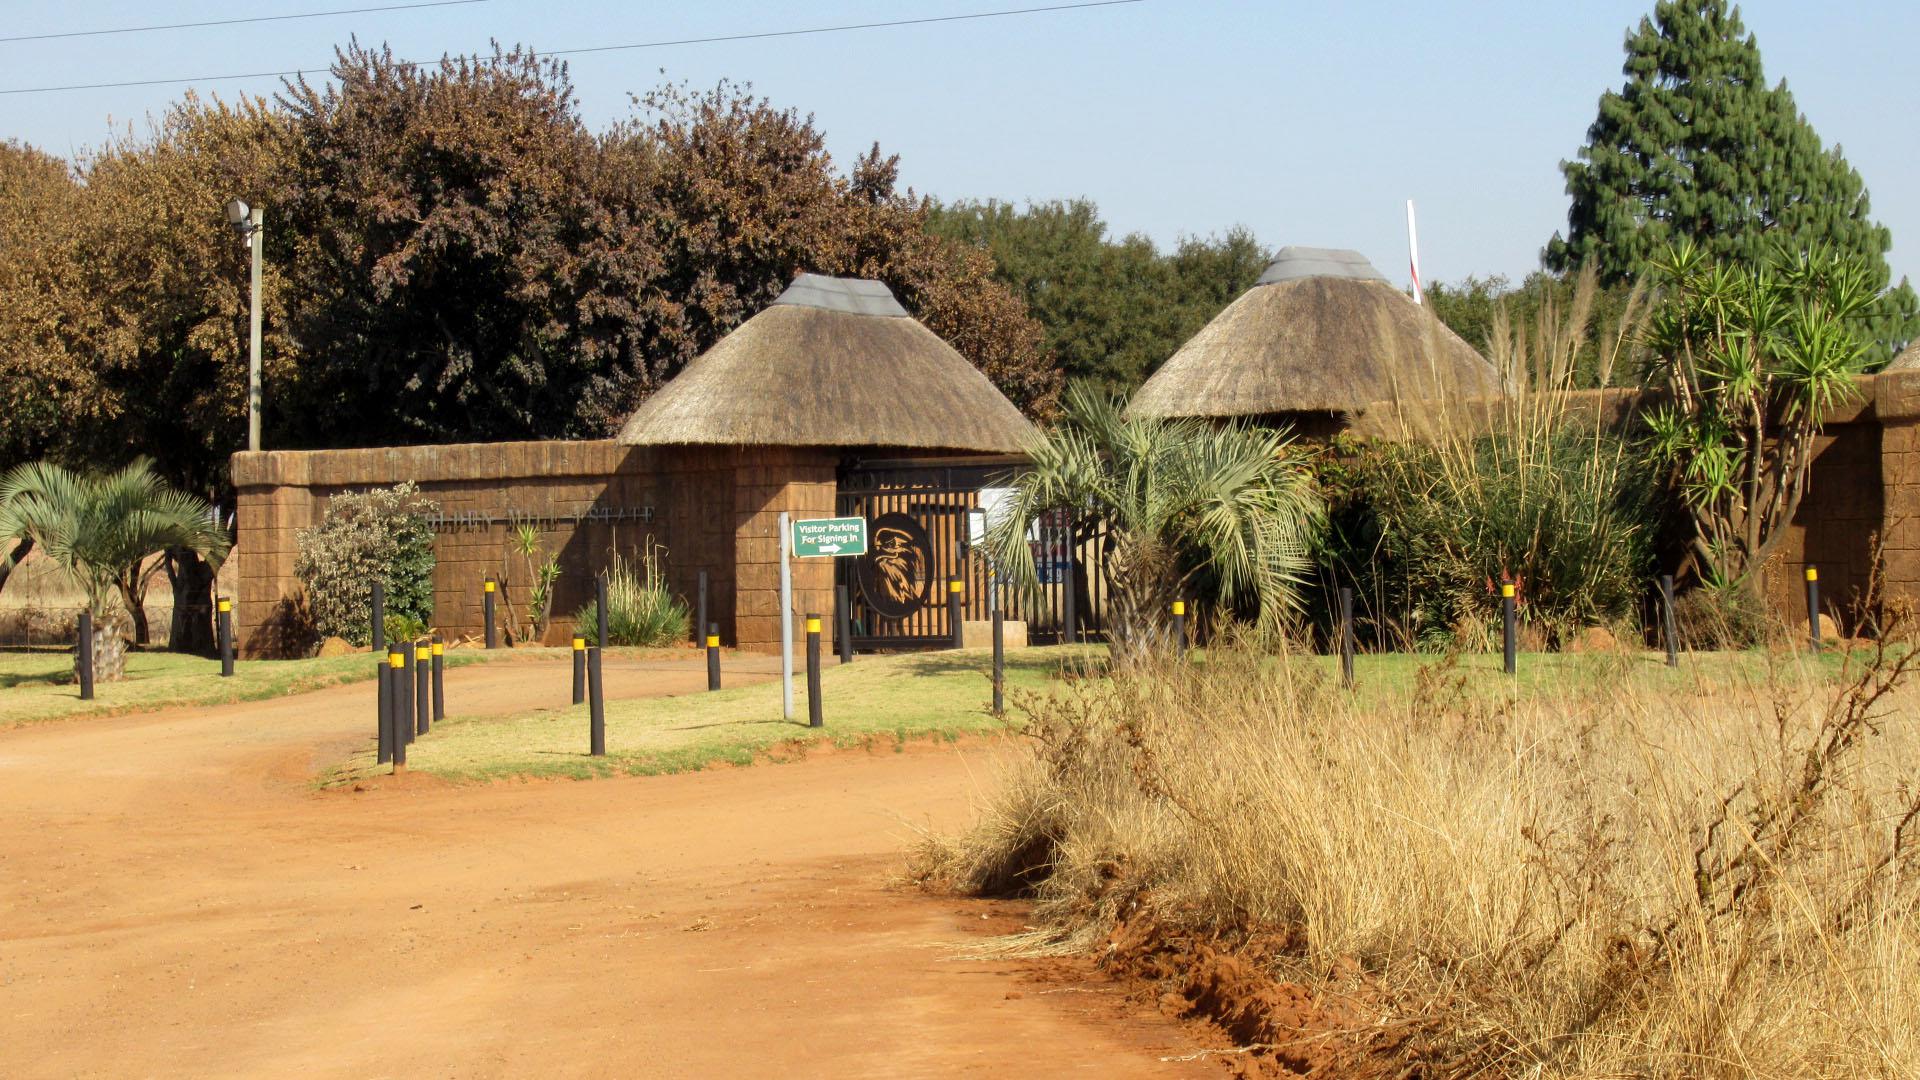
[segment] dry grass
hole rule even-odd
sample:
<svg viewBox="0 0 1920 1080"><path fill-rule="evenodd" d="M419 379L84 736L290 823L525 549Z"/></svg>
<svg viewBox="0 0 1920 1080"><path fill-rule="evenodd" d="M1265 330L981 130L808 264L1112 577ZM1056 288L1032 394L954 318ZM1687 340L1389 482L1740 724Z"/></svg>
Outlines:
<svg viewBox="0 0 1920 1080"><path fill-rule="evenodd" d="M1495 694L1466 693L1440 663L1391 694L1349 695L1315 663L1269 663L1231 653L1030 703L1036 751L971 835L927 845L920 872L971 892L1033 894L1040 929L1023 947L1089 950L1124 937L1115 927L1150 920L1254 959L1274 982L1297 984L1343 1022L1313 1032L1269 1032L1235 1041L1313 1039L1375 1066L1369 1075L1576 1077L1920 1076L1920 799L1915 783L1914 693L1900 687L1911 652L1853 656L1838 669L1784 653L1758 664L1698 665L1679 680L1589 680Z"/></svg>

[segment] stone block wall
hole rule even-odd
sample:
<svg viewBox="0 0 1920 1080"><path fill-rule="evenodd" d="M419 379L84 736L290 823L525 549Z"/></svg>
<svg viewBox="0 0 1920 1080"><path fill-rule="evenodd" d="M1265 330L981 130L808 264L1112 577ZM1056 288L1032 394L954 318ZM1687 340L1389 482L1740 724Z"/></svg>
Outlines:
<svg viewBox="0 0 1920 1080"><path fill-rule="evenodd" d="M720 624L722 641L751 649L777 649L777 514L784 509L803 517L831 515L837 455L834 451L716 447L635 448L604 441L559 441L317 451L239 453L232 459L239 519L237 633L246 656L290 655L311 644L300 617L294 568L298 532L318 523L332 494L414 481L449 519L436 531L433 624L449 637L484 633L482 581L491 573L502 583L500 621L526 610L530 577L525 560L510 548L516 519L538 528L545 552L558 556L562 570L552 605L557 628L593 596L593 580L615 553L632 560L652 551L664 567L669 588L694 605L699 571L709 574L710 621ZM795 607L803 611L831 602L831 571L799 564Z"/></svg>

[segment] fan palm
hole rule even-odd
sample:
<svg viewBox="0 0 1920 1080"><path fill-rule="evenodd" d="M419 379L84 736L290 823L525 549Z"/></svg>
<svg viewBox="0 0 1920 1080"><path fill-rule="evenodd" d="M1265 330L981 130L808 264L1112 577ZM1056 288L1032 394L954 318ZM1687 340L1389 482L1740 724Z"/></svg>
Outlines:
<svg viewBox="0 0 1920 1080"><path fill-rule="evenodd" d="M1037 515L1058 508L1104 520L1110 540L1108 626L1115 663L1128 666L1172 644L1167 619L1172 601L1182 598L1202 574L1215 585L1220 600L1239 608L1257 608L1260 627L1270 630L1299 605L1299 589L1309 568L1309 543L1324 517L1323 503L1308 471L1292 451L1286 434L1256 426L1124 416L1120 400L1078 387L1069 396L1065 421L1030 447L1032 469L1017 480L1014 496L989 528L988 545L1000 570L1019 586L1034 588L1037 580L1027 529Z"/></svg>
<svg viewBox="0 0 1920 1080"><path fill-rule="evenodd" d="M225 530L216 525L209 505L199 498L170 488L154 472L144 457L117 471L78 473L48 461L17 465L0 482L0 537L32 539L82 592L96 621L96 676L103 679L119 678L125 665L121 635L110 627L109 608L117 598L138 626L143 623L147 558L169 548L188 548L217 564L231 546Z"/></svg>

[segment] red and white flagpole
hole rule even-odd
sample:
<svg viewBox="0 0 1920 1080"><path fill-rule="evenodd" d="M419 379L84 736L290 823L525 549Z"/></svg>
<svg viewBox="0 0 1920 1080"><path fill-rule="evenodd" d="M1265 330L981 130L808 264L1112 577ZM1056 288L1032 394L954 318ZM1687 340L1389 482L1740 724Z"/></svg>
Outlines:
<svg viewBox="0 0 1920 1080"><path fill-rule="evenodd" d="M1410 258L1410 269L1412 280L1412 299L1417 304L1423 304L1423 295L1419 268L1415 208L1413 200L1409 199L1406 204L1407 228Z"/></svg>

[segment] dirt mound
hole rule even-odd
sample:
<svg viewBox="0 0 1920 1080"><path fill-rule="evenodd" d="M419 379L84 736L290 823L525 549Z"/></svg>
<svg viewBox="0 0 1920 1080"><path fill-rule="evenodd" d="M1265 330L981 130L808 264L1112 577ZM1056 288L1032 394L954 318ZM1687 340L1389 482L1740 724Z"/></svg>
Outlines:
<svg viewBox="0 0 1920 1080"><path fill-rule="evenodd" d="M1124 921L1109 934L1101 967L1111 975L1141 983L1167 1014L1209 1026L1233 1047L1221 1056L1236 1076L1274 1078L1309 1076L1396 1080L1449 1073L1438 1034L1444 1008L1419 1009L1412 1014L1394 1003L1353 964L1344 964L1317 989L1273 976L1275 958L1298 952L1298 941L1291 934L1251 934L1238 941L1186 931L1147 915Z"/></svg>

